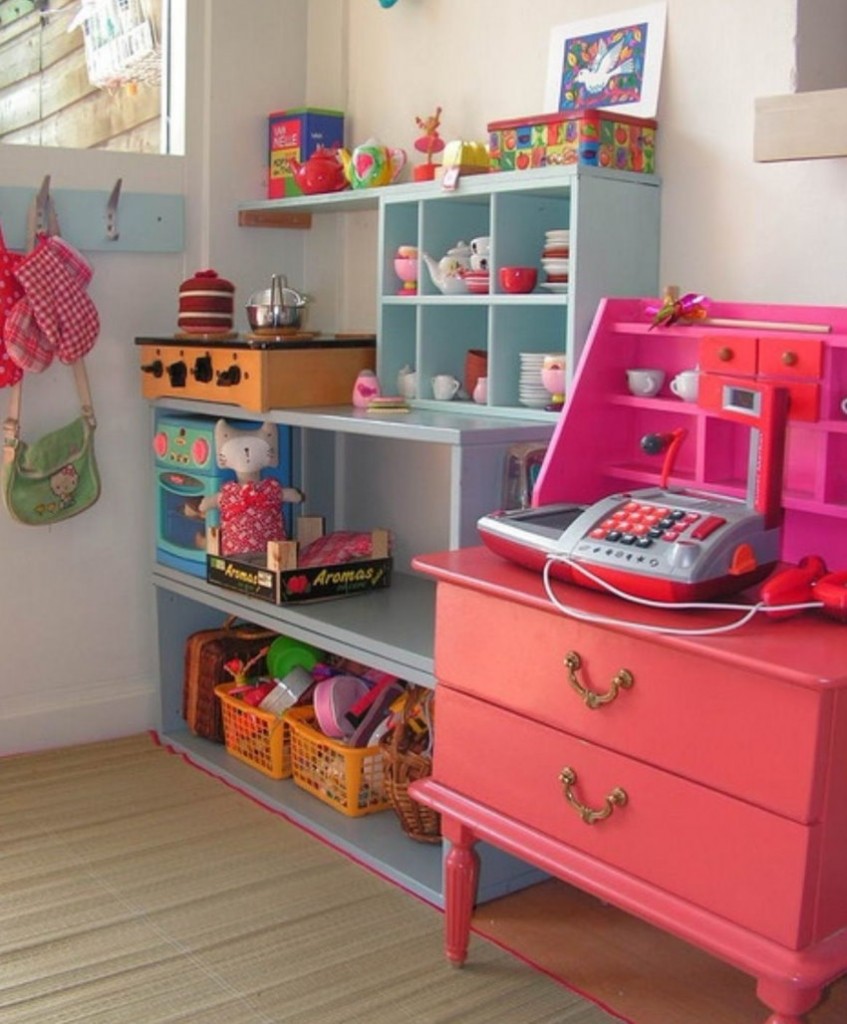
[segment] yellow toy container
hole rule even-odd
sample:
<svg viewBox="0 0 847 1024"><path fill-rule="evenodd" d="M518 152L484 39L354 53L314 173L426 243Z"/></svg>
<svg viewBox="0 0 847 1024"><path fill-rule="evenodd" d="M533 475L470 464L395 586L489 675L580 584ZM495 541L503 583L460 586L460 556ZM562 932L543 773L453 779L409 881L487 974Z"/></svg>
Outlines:
<svg viewBox="0 0 847 1024"><path fill-rule="evenodd" d="M388 809L391 805L385 786L383 758L380 747L354 748L329 738L316 728L313 708L309 707L294 707L287 712L286 718L291 738L291 770L295 784L350 817L357 817Z"/></svg>
<svg viewBox="0 0 847 1024"><path fill-rule="evenodd" d="M238 684L228 683L215 686L215 692L221 704L225 745L230 754L274 779L291 778L290 738L287 714L282 716L253 707L229 694Z"/></svg>

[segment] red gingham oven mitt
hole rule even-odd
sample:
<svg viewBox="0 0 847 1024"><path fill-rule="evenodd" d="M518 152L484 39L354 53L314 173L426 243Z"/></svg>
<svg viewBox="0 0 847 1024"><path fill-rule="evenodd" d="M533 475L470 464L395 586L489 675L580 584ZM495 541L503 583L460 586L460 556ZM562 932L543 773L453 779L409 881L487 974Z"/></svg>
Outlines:
<svg viewBox="0 0 847 1024"><path fill-rule="evenodd" d="M24 301L28 303L36 324L48 345L54 350L62 363L73 363L88 353L95 343L100 327L99 318L96 307L85 290L92 277L92 268L82 255L61 237L55 235L42 238L33 252L26 256L17 268L16 275L25 292Z"/></svg>
<svg viewBox="0 0 847 1024"><path fill-rule="evenodd" d="M12 309L23 295L23 291L14 274L24 255L7 250L1 228L0 230L0 387L10 386L21 380L24 371L10 358L4 339L5 322Z"/></svg>

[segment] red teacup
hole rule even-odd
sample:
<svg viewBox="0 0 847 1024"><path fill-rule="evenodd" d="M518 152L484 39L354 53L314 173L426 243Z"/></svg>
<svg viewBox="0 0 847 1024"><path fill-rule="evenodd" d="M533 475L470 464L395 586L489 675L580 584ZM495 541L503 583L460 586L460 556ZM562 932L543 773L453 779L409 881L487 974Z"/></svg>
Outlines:
<svg viewBox="0 0 847 1024"><path fill-rule="evenodd" d="M533 267L502 267L499 271L500 284L505 292L514 293L524 293L531 292L536 285L537 277L537 270Z"/></svg>

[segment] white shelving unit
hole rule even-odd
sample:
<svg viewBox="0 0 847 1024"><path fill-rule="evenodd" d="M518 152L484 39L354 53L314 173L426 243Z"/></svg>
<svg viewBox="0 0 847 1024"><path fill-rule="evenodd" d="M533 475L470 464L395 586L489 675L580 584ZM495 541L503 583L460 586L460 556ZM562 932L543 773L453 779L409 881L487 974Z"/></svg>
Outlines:
<svg viewBox="0 0 847 1024"><path fill-rule="evenodd" d="M420 383L416 407L519 418L554 419L556 414L522 407L519 400L520 351L566 353L569 386L601 297L658 294L660 186L657 176L575 165L465 177L455 191L445 191L439 183L421 183L243 204L238 215L243 225L309 227L313 215L370 209L379 212L377 375L391 387L404 366L416 367ZM414 245L437 260L459 241L482 235L491 235L491 293L486 295L442 295L422 264L417 294L398 294L401 285L392 265L398 245ZM449 373L461 379L468 349L482 349L488 354L489 400L482 408L470 402L436 402L428 382L436 373ZM570 229L570 278L567 293L552 293L542 288L541 258L546 230L553 227ZM539 269L539 285L528 295L503 294L498 281L499 266L531 265Z"/></svg>
<svg viewBox="0 0 847 1024"><path fill-rule="evenodd" d="M154 571L160 650L162 738L209 770L232 781L318 835L437 905L442 905L440 847L414 843L404 835L392 812L350 820L286 781L274 782L230 757L223 748L188 732L181 711L184 639L195 630L217 626L229 613L424 685L434 686L434 586L410 568L415 554L478 544L477 519L501 504L502 477L509 446L522 442L547 444L556 422L556 414L524 408L517 402L520 351L564 351L572 375L601 296L658 293L659 189L656 177L577 166L468 177L453 194L432 183L241 204L239 224L308 229L314 216L375 209L379 214L377 371L387 384L405 364L416 366L422 382L443 371L462 378L466 351L481 347L489 354L489 403L435 402L422 393L407 415L376 415L346 407L273 410L262 417L295 429L295 477L307 496L302 512L326 516L328 530L388 528L394 536L394 576L389 589L325 603L276 606L207 584L204 579L157 564ZM501 265L539 263L546 228L569 227L572 236L569 294L503 295L445 297L422 277L417 296L397 297L392 256L399 244L414 244L438 257L462 238L492 235L492 281ZM524 864L489 847L483 853L479 898L487 900L527 885L541 876ZM256 416L231 405L163 398L152 409L248 421Z"/></svg>
<svg viewBox="0 0 847 1024"><path fill-rule="evenodd" d="M295 428L295 459L307 498L303 512L326 515L329 529L358 529L387 524L395 536L395 570L390 588L334 601L278 606L209 584L203 578L157 564L153 570L160 647L161 731L164 741L214 773L233 782L318 835L431 902L441 906L441 847L418 844L405 836L391 811L353 820L320 803L289 780L273 781L229 756L223 747L190 734L181 714L185 638L196 630L216 626L231 614L340 655L383 669L411 682L434 686L434 585L408 566L413 553L476 544L476 518L498 505L502 465L510 443L525 441L546 443L552 431L548 425L415 410L402 419L340 408L275 410L265 415L268 420ZM537 880L537 873L492 849L483 857L482 899L491 899ZM234 407L203 402L163 399L153 405L153 417L158 410L248 420L256 416ZM387 464L407 475L386 488L380 484ZM429 503L425 497L434 490L441 500Z"/></svg>

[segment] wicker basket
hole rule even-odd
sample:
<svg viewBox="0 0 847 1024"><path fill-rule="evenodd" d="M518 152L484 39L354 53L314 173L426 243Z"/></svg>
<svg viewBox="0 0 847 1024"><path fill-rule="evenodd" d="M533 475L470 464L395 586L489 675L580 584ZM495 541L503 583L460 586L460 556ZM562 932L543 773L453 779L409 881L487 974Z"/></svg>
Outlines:
<svg viewBox="0 0 847 1024"><path fill-rule="evenodd" d="M254 707L229 694L237 684L229 683L215 686L215 692L221 704L225 744L228 753L274 779L282 779L291 777L290 739L288 723L285 717Z"/></svg>
<svg viewBox="0 0 847 1024"><path fill-rule="evenodd" d="M295 784L347 816L357 817L389 809L390 805L384 786L384 765L379 746L356 748L326 737L316 726L313 707L293 707L285 714L291 737L291 769Z"/></svg>
<svg viewBox="0 0 847 1024"><path fill-rule="evenodd" d="M437 812L413 799L409 793L409 787L412 782L429 776L432 771L432 759L429 754L416 752L410 748L414 735L409 723L416 708L422 708L424 716L428 721L431 739L433 699L433 691L424 687L410 687L405 698L402 721L385 735L380 742L385 768L385 788L391 804L399 818L404 832L411 838L420 842L437 843L441 838L441 825L440 816Z"/></svg>

